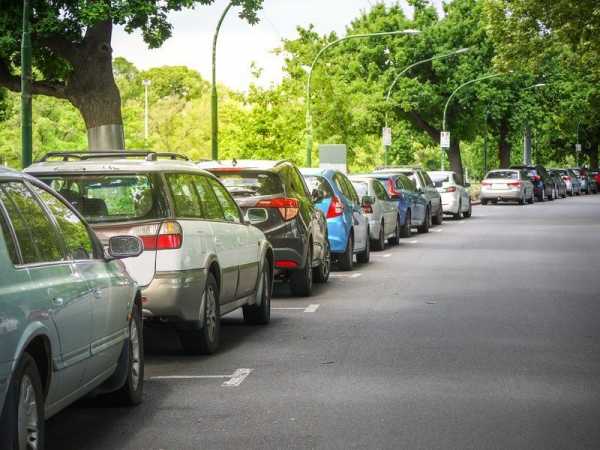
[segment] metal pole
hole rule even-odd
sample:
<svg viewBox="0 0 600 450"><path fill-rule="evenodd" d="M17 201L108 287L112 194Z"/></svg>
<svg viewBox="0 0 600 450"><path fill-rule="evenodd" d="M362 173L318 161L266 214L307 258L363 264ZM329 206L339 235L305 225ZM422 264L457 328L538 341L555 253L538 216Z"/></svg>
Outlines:
<svg viewBox="0 0 600 450"><path fill-rule="evenodd" d="M219 156L218 145L218 95L216 83L216 60L218 36L223 22L227 14L234 4L232 0L227 6L221 16L216 29L213 40L212 55L212 82L211 105L211 145L212 143L211 155L213 160L218 160Z"/></svg>
<svg viewBox="0 0 600 450"><path fill-rule="evenodd" d="M485 120L484 141L484 177L486 173L487 175L488 167L488 115L486 112Z"/></svg>
<svg viewBox="0 0 600 450"><path fill-rule="evenodd" d="M306 117L306 167L312 167L312 144L313 146L312 123L311 96L312 80L313 71L320 57L330 48L346 40L362 38L383 36L405 34L418 34L419 30L412 30L401 30L389 32L385 32L362 34L350 35L339 39L326 45L318 52L311 65L309 71L306 89L306 100L307 104Z"/></svg>
<svg viewBox="0 0 600 450"><path fill-rule="evenodd" d="M22 146L22 167L25 168L31 165L32 161L32 66L31 29L30 24L31 6L29 0L23 0L23 22L21 52L21 124Z"/></svg>

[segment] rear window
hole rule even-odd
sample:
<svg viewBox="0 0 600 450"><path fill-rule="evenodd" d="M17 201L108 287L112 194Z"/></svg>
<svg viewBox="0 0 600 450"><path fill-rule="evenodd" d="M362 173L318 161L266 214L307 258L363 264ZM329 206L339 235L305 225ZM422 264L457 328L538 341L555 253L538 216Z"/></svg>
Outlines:
<svg viewBox="0 0 600 450"><path fill-rule="evenodd" d="M518 172L510 171L493 171L495 172L490 172L486 177L486 178L491 179L519 179L519 175Z"/></svg>
<svg viewBox="0 0 600 450"><path fill-rule="evenodd" d="M333 190L328 181L324 177L318 176L304 176L305 181L308 187L311 192L315 189L320 190L325 193L325 198L331 198L334 194Z"/></svg>
<svg viewBox="0 0 600 450"><path fill-rule="evenodd" d="M352 183L359 197L361 198L369 195L369 192L368 183L364 182L360 182L354 181Z"/></svg>
<svg viewBox="0 0 600 450"><path fill-rule="evenodd" d="M245 172L215 172L214 174L220 179L222 183L234 197L242 197L265 196L284 194L283 184L278 176L269 172Z"/></svg>
<svg viewBox="0 0 600 450"><path fill-rule="evenodd" d="M40 177L45 183L57 191L67 200L76 207L89 223L119 222L137 220L148 220L164 218L168 215L166 203L160 187L160 181L158 175L146 174L109 174L105 175L67 175Z"/></svg>
<svg viewBox="0 0 600 450"><path fill-rule="evenodd" d="M450 175L448 174L441 174L431 173L429 175L433 182L435 187L440 189L443 185L443 183L447 183L451 181L450 179Z"/></svg>

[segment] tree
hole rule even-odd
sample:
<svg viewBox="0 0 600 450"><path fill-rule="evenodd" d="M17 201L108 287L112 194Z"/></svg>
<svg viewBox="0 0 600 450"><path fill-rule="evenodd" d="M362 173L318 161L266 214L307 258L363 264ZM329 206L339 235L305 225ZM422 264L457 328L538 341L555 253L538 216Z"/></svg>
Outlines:
<svg viewBox="0 0 600 450"><path fill-rule="evenodd" d="M45 0L32 0L33 12L31 21L34 69L33 94L49 96L69 100L82 115L91 140L89 144L92 149L98 144L93 139L97 132L108 127L122 131L121 98L114 78L111 42L113 25L121 25L128 31L141 30L145 42L152 48L159 47L171 34L171 26L167 19L167 13L195 6L211 4L215 0L181 0L137 2L129 1L91 0L60 0L49 2ZM0 18L0 86L15 91L21 90L18 72L20 56L20 34L22 15L22 2L3 2ZM252 23L257 23L256 11L262 6L262 0L234 0L234 4L243 7L240 16ZM114 143L121 146L125 143L117 138Z"/></svg>

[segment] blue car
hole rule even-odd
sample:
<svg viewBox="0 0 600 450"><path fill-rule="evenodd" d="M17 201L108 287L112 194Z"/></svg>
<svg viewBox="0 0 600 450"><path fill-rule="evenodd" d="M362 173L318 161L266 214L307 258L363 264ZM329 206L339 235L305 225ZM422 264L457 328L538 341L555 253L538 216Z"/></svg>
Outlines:
<svg viewBox="0 0 600 450"><path fill-rule="evenodd" d="M370 258L370 244L368 219L363 213L359 197L352 184L344 174L339 171L331 169L302 169L301 172L312 192L315 204L325 215L327 219L328 237L332 255L336 258L342 270L352 270L355 254L358 263L368 263Z"/></svg>
<svg viewBox="0 0 600 450"><path fill-rule="evenodd" d="M413 181L403 174L376 173L371 175L381 181L385 186L390 197L398 201L398 207L400 214L402 224L401 233L401 237L411 237L412 227L417 227L418 233L428 233L432 225L432 217L431 208L428 207L429 203L423 192L418 190Z"/></svg>

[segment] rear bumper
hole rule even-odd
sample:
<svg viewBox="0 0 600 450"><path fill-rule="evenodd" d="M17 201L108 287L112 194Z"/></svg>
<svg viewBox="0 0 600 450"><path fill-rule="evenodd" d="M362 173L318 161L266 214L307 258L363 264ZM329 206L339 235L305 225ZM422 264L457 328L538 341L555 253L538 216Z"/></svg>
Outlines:
<svg viewBox="0 0 600 450"><path fill-rule="evenodd" d="M513 190L503 190L491 191L493 190L487 191L481 191L480 196L480 200L521 200L523 193L519 190L511 191Z"/></svg>
<svg viewBox="0 0 600 450"><path fill-rule="evenodd" d="M442 203L442 208L444 213L453 214L457 214L458 212L460 201L459 195L456 195L452 193L441 193Z"/></svg>
<svg viewBox="0 0 600 450"><path fill-rule="evenodd" d="M165 272L156 272L153 280L142 292L144 317L150 318L155 317L177 319L187 321L200 321L204 318L201 313L204 307L203 303L204 299L203 293L205 288L207 273L206 269L196 269L196 270Z"/></svg>
<svg viewBox="0 0 600 450"><path fill-rule="evenodd" d="M370 239L375 240L379 239L379 235L381 226L381 222L372 217L372 215L368 215L369 221L369 229Z"/></svg>

